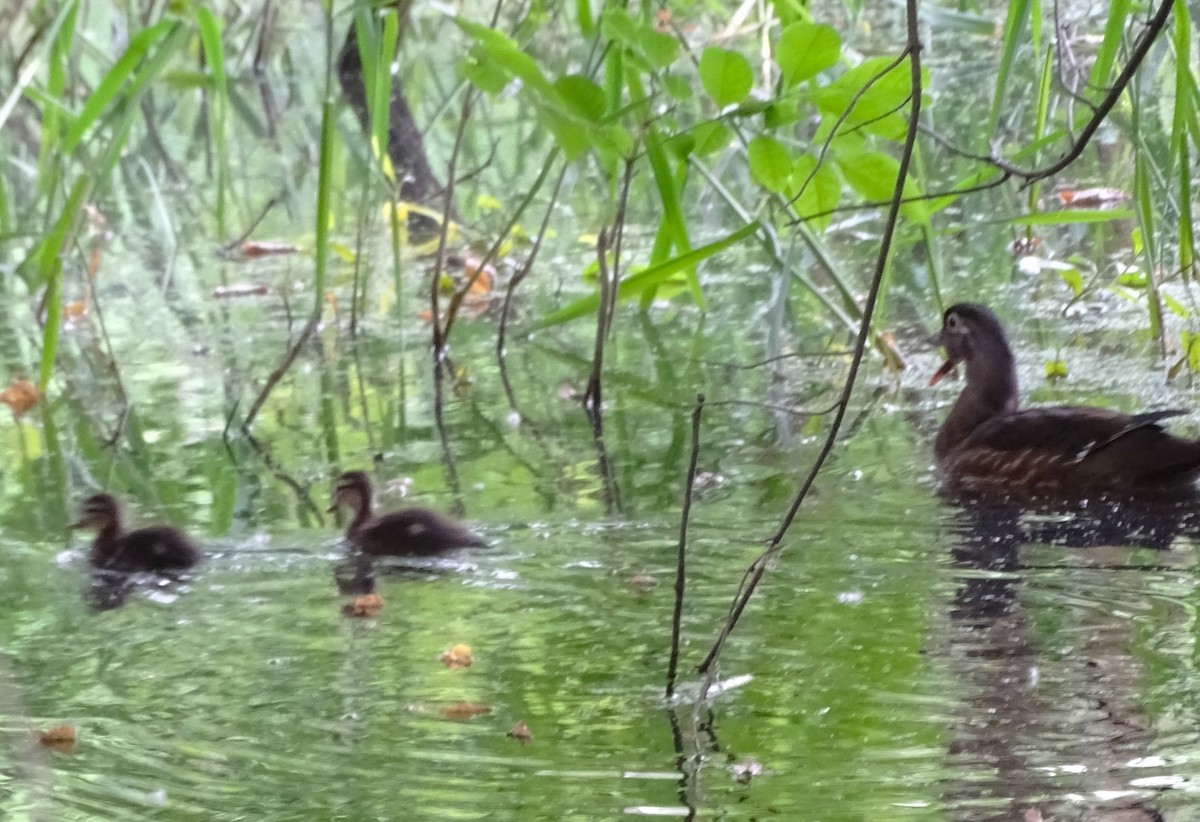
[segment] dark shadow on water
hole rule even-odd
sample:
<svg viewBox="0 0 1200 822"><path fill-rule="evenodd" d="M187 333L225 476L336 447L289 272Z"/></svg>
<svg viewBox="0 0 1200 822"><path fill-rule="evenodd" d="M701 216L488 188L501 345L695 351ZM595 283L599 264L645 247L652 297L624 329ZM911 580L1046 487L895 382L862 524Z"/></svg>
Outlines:
<svg viewBox="0 0 1200 822"><path fill-rule="evenodd" d="M949 512L956 586L949 609L948 641L939 648L961 689L947 761L956 775L942 796L951 818L981 822L1032 819L1081 819L1132 822L1162 819L1151 791L1130 786L1135 774L1127 763L1151 754L1155 733L1141 703L1142 668L1131 652L1133 632L1128 617L1099 608L1064 608L1052 615L1067 622L1078 647L1048 654L1037 621L1044 616L1035 598L1023 595L1031 577L1055 579L1079 570L1120 573L1163 571L1157 560L1135 564L1128 559L1131 548L1166 552L1178 537L1200 538L1197 498L1148 501L1108 499L1037 504L956 498ZM1045 566L1025 563L1021 549L1030 543L1062 547L1061 560Z"/></svg>
<svg viewBox="0 0 1200 822"><path fill-rule="evenodd" d="M88 584L83 593L85 602L90 610L97 613L116 609L125 605L129 597L135 593L147 591L175 591L191 577L185 574L175 575L140 572L132 573L102 569L93 569L89 577Z"/></svg>

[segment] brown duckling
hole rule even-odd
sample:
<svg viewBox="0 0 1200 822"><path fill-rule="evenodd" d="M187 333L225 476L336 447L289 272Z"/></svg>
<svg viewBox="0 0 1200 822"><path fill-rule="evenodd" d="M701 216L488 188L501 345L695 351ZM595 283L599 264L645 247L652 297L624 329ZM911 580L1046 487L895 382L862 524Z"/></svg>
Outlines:
<svg viewBox="0 0 1200 822"><path fill-rule="evenodd" d="M1014 358L1002 324L995 314L982 304L961 303L946 309L937 342L947 351L947 359L930 380L932 386L961 362L966 365L966 384L937 435L934 452L939 469L951 484L969 491L1032 491L1060 497L1110 492L1120 495L1180 495L1194 493L1194 481L1200 473L1200 441L1171 436L1158 423L1185 411L1163 410L1132 415L1091 406L1059 406L1019 409L1017 379Z"/></svg>
<svg viewBox="0 0 1200 822"><path fill-rule="evenodd" d="M80 519L70 527L94 529L97 533L90 552L90 561L94 568L122 572L158 572L190 568L202 559L202 552L188 536L178 529L168 526L154 526L123 532L120 506L115 498L108 494L97 494L86 500L81 509Z"/></svg>
<svg viewBox="0 0 1200 822"><path fill-rule="evenodd" d="M428 555L465 547L484 547L486 543L459 524L436 512L422 508L410 508L374 517L371 512L372 490L370 479L363 471L352 471L342 474L335 485L330 513L336 511L339 506L346 506L354 513L346 531L346 538L365 553L377 556L385 555L398 556Z"/></svg>

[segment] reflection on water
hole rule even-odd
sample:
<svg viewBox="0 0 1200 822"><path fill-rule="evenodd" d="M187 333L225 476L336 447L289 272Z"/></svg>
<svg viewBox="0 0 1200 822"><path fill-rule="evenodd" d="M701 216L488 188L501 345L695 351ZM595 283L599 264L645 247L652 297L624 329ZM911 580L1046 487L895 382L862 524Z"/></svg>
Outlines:
<svg viewBox="0 0 1200 822"><path fill-rule="evenodd" d="M1005 505L969 504L956 510L950 523L956 540L951 552L961 575L942 646L942 656L964 677L959 721L948 760L958 773L946 797L958 818L980 820L1077 816L1100 820L1161 820L1159 791L1185 781L1162 755L1141 691L1146 675L1138 658L1131 614L1145 610L1138 590L1154 574L1182 602L1193 585L1192 555L1169 550L1181 535L1194 540L1199 526L1194 499L1167 503L1091 500L1040 515ZM1049 603L1060 622L1049 641L1037 623L1046 620ZM1027 558L1034 542L1053 546L1040 552L1044 565ZM1121 588L1135 599L1122 603Z"/></svg>
<svg viewBox="0 0 1200 822"><path fill-rule="evenodd" d="M605 516L606 497L589 428L579 412L533 391L558 379L531 368L532 381L516 382L533 427L472 425L479 412L462 401L452 406L460 492L467 519L493 547L425 562L373 563L347 555L334 523L308 523L295 489L255 476L156 487L206 504L188 508L183 518L231 506L228 534L207 540L208 563L183 580L91 578L83 553L31 535L19 518L7 527L0 581L5 794L0 799L5 818L290 819L294 818L555 819L664 815L677 818L948 819L1152 819L1190 807L1197 696L1193 642L1195 516L1184 506L1145 510L1112 503L1069 512L1032 512L939 501L912 417L912 395L864 392L855 435L841 449L721 661L722 689L704 709L663 700L688 408L633 391L633 378L615 394L606 422L606 450L626 513ZM703 655L727 609L735 582L777 524L795 472L815 447L805 436L777 440L772 416L718 405L709 410L702 469L724 479L701 493L694 509L684 625L683 673ZM382 451L379 478L410 477L384 487L383 507L416 501L449 509L450 495L438 493L436 434L410 419L405 446ZM80 730L71 754L32 746L30 732L66 723ZM471 647L471 667L449 668L438 657L459 643ZM348 423L339 442L359 462L368 443ZM270 443L299 478L304 457L287 458L288 435L276 432ZM319 497L329 474L317 471L302 492ZM377 594L378 608L355 610L347 604ZM520 722L533 736L525 745L508 734Z"/></svg>

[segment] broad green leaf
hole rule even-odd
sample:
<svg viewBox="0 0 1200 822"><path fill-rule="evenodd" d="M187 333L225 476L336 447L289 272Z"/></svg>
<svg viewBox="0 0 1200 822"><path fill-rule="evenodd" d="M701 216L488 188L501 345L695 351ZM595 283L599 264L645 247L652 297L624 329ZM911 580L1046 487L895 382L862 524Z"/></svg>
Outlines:
<svg viewBox="0 0 1200 822"><path fill-rule="evenodd" d="M601 30L605 36L620 43L639 57L652 69L662 69L673 63L678 55L679 43L674 37L656 31L649 26L637 20L622 9L612 6L604 11L601 21Z"/></svg>
<svg viewBox="0 0 1200 822"><path fill-rule="evenodd" d="M700 156L706 156L720 151L727 147L732 139L732 135L729 127L719 120L714 120L697 125L692 131L695 141L695 153Z"/></svg>
<svg viewBox="0 0 1200 822"><path fill-rule="evenodd" d="M749 63L744 56L736 52L711 46L704 49L699 62L699 75L705 90L721 110L744 99L749 93L753 84L753 73Z"/></svg>
<svg viewBox="0 0 1200 822"><path fill-rule="evenodd" d="M816 157L810 154L803 154L795 162L789 195L794 197L793 210L799 219L806 220L811 213L824 215L808 221L813 228L822 229L828 225L834 215L826 213L837 207L840 200L842 187L840 177L828 162L823 162L818 166Z"/></svg>
<svg viewBox="0 0 1200 822"><path fill-rule="evenodd" d="M786 189L793 170L793 163L790 152L774 138L761 134L748 144L748 163L752 176L768 190L777 193L782 192Z"/></svg>
<svg viewBox="0 0 1200 822"><path fill-rule="evenodd" d="M534 58L527 54L510 38L502 33L487 27L467 21L458 16L454 21L464 32L473 38L475 42L471 49L471 55L485 65L490 64L496 69L518 78L530 89L552 98L555 94L552 84L547 80Z"/></svg>
<svg viewBox="0 0 1200 822"><path fill-rule="evenodd" d="M838 118L845 116L839 127L839 135L858 130L894 140L902 139L907 130L906 111L911 90L910 71L907 59L889 68L892 59L880 57L868 60L848 71L829 85L815 91L812 96L814 102L826 116L816 139L821 140Z"/></svg>
<svg viewBox="0 0 1200 822"><path fill-rule="evenodd" d="M680 255L655 266L651 266L622 280L618 287L618 300L625 300L638 295L649 289L656 288L676 273L693 267L702 261L752 235L760 226L759 221L753 220L722 239ZM599 302L599 294L591 294L551 314L535 324L534 329L545 328L595 313Z"/></svg>
<svg viewBox="0 0 1200 822"><path fill-rule="evenodd" d="M578 74L568 74L553 83L562 100L575 112L589 120L597 122L603 118L606 110L606 100L604 92L598 85L586 77Z"/></svg>
<svg viewBox="0 0 1200 822"><path fill-rule="evenodd" d="M790 87L813 77L836 64L841 52L841 39L831 26L804 21L788 25L781 34L776 51L776 61L780 67L785 87Z"/></svg>
<svg viewBox="0 0 1200 822"><path fill-rule="evenodd" d="M675 99L681 101L689 101L694 95L691 83L683 77L676 74L667 73L661 79L663 87L670 96Z"/></svg>
<svg viewBox="0 0 1200 822"><path fill-rule="evenodd" d="M888 201L894 194L897 176L899 172L899 162L891 156L881 151L858 150L848 151L839 149L834 154L839 169L847 184L857 193L868 201ZM901 205L901 214L906 218L915 222L928 221L928 207L926 202L918 200ZM912 198L921 195L921 188L910 175L906 181L904 191L904 198Z"/></svg>

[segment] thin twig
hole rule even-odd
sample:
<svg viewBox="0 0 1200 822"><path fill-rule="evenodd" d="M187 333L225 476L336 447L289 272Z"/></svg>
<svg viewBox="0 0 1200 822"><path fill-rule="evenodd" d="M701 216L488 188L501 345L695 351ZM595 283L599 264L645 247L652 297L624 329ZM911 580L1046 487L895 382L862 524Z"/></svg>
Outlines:
<svg viewBox="0 0 1200 822"><path fill-rule="evenodd" d="M1058 160L1043 168L1025 170L1012 165L998 156L998 152L994 148L989 163L1026 181L1022 187L1054 175L1066 168L1080 156L1125 91L1169 19L1175 0L1162 0L1160 7L1143 32L1135 45L1128 61L1104 97L1096 107L1091 118L1081 131L1079 136Z"/></svg>
<svg viewBox="0 0 1200 822"><path fill-rule="evenodd" d="M922 47L919 31L917 0L906 0L907 42L902 57L907 56L910 62L911 106L895 184L869 290L864 304L854 352L836 412L822 446L780 526L766 549L747 569L742 588L732 604L729 615L711 649L699 667L705 678L701 688L701 699L705 699L715 680L715 662L764 575L770 559L780 553L783 538L793 521L837 439L866 349L873 315L897 228L904 190L915 147L921 108L922 85L920 56Z"/></svg>
<svg viewBox="0 0 1200 822"><path fill-rule="evenodd" d="M677 568L675 584L675 598L672 622L672 633L666 685L666 696L669 700L674 693L680 647L682 614L686 582L686 550L688 525L696 475L700 443L700 424L706 396L698 394L692 417L692 445L685 485L682 506L679 540L677 552Z"/></svg>

